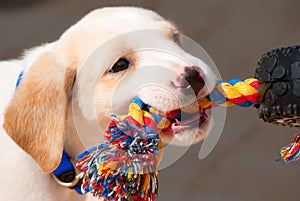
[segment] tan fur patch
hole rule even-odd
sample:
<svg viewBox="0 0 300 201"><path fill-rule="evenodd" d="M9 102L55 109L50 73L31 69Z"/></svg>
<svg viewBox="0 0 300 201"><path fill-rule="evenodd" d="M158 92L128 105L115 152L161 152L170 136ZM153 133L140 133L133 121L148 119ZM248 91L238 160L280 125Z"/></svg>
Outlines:
<svg viewBox="0 0 300 201"><path fill-rule="evenodd" d="M5 114L4 128L14 141L36 161L40 166L45 174L51 172L59 165L64 144L64 139L66 123L67 106L72 86L74 82L76 72L65 67L60 59L54 53L45 53L36 61L25 76Z"/></svg>

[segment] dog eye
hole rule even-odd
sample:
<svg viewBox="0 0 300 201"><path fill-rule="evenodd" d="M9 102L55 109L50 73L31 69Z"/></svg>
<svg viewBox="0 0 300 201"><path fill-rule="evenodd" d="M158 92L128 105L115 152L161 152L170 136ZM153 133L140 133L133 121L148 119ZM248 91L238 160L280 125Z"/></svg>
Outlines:
<svg viewBox="0 0 300 201"><path fill-rule="evenodd" d="M130 62L126 59L122 58L118 60L109 71L111 73L115 73L125 70L130 67Z"/></svg>
<svg viewBox="0 0 300 201"><path fill-rule="evenodd" d="M179 45L181 45L181 34L177 31L172 31L172 38L175 43Z"/></svg>

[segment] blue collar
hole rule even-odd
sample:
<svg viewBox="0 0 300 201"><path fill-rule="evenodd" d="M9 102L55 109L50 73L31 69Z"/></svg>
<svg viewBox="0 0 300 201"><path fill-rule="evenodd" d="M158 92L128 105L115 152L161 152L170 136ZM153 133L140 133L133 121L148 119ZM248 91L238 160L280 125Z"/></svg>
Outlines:
<svg viewBox="0 0 300 201"><path fill-rule="evenodd" d="M81 178L78 177L78 172L76 167L75 160L71 160L70 156L64 151L63 152L62 159L59 165L52 173L54 180L59 184L63 186L68 187L75 190L78 194L83 194L81 190L81 186L82 182Z"/></svg>
<svg viewBox="0 0 300 201"><path fill-rule="evenodd" d="M24 74L24 70L22 70L18 77L16 84L16 87L17 89L20 84L23 78Z"/></svg>
<svg viewBox="0 0 300 201"><path fill-rule="evenodd" d="M59 184L63 186L68 187L75 190L78 194L83 194L81 190L81 184L82 182L80 178L78 178L78 174L77 169L75 164L75 160L72 160L68 154L64 151L63 152L61 161L59 165L52 173L54 180ZM18 77L16 84L16 89L19 86L22 80L25 73L23 69Z"/></svg>

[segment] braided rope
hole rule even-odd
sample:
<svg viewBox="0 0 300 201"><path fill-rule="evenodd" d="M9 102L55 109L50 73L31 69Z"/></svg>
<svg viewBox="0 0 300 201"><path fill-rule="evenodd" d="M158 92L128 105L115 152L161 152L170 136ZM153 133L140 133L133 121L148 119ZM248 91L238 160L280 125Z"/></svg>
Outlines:
<svg viewBox="0 0 300 201"><path fill-rule="evenodd" d="M198 102L200 108L206 109L210 109L217 106L223 106L227 107L229 106L236 105L242 107L250 107L254 105L259 103L259 87L258 80L254 78L249 78L243 81L238 79L233 79L227 82L223 80L217 81L217 84L214 90L206 97L202 99Z"/></svg>

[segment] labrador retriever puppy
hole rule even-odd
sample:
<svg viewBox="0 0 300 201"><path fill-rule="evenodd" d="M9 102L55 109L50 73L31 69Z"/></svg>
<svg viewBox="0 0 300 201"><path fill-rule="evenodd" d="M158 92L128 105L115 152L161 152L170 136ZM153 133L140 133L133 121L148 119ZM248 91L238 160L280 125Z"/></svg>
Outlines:
<svg viewBox="0 0 300 201"><path fill-rule="evenodd" d="M176 26L152 11L140 8L130 7L112 7L95 10L91 12L70 28L55 42L43 45L26 51L20 59L0 62L0 121L3 126L0 130L0 173L0 201L27 201L40 200L47 201L76 200L86 200L85 196L76 194L73 190L60 185L51 177L50 173L57 168L61 160L63 150L73 158L86 149L78 129L82 124L89 125L96 123L99 128L105 129L112 113L124 113L132 97L139 97L146 103L165 113L187 108L196 103L199 98L206 96L214 86L215 80L213 74L207 65L199 59L194 57L183 50L180 43L180 33ZM198 142L206 136L209 129L210 119L198 106L195 112L184 120L174 118L170 126L159 133L165 143L184 145ZM149 76L161 78L159 84L148 84L138 90L133 91L121 96L126 87L140 79L144 71ZM103 133L94 133L86 126L85 138L97 144ZM193 93L189 94L183 91L191 89ZM117 95L119 101L113 101ZM154 71L160 68L163 72Z"/></svg>

